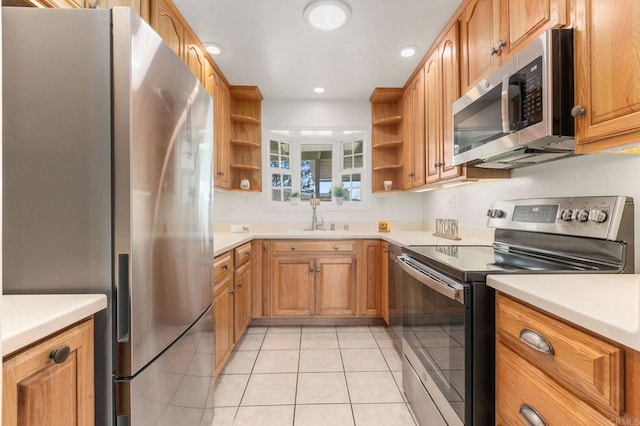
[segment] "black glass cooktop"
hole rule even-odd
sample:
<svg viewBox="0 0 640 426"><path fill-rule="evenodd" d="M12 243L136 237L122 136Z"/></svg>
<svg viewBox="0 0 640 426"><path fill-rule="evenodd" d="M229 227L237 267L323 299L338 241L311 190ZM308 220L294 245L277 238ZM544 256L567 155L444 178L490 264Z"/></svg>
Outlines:
<svg viewBox="0 0 640 426"><path fill-rule="evenodd" d="M556 273L569 272L573 273L588 272L616 272L616 268L573 261L557 259L550 256L539 256L513 252L498 250L491 246L473 246L440 245L436 246L410 246L404 248L407 254L444 273L463 281L485 281L486 275L493 274L532 273Z"/></svg>

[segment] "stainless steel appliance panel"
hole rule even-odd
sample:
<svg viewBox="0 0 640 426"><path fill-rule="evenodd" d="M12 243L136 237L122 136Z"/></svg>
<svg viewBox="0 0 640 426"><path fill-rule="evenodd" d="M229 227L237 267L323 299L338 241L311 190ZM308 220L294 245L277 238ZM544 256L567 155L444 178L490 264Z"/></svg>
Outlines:
<svg viewBox="0 0 640 426"><path fill-rule="evenodd" d="M7 7L2 9L3 55L10 60L3 61L3 292L8 293L105 293L111 307L111 137L111 44L110 13L106 10L80 10ZM112 338L111 309L107 308L95 317L96 417L111 425L112 384Z"/></svg>
<svg viewBox="0 0 640 426"><path fill-rule="evenodd" d="M389 288L388 295L389 293L389 325L395 346L401 349L402 333L402 271L398 262L397 257L402 255L402 248L393 244L389 244L389 250L388 254L389 260L389 274L388 278Z"/></svg>
<svg viewBox="0 0 640 426"><path fill-rule="evenodd" d="M167 425L198 426L211 423L213 419L214 398L213 351L213 309L209 308L201 318L190 329L133 379L115 382L115 395L118 407L116 417L118 426L146 426Z"/></svg>
<svg viewBox="0 0 640 426"><path fill-rule="evenodd" d="M114 124L114 274L116 286L116 338L117 344L115 374L119 376L131 376L141 369L195 321L212 301L212 281L213 235L210 226L212 203L212 172L213 114L211 97L182 62L149 26L127 8L113 8Z"/></svg>

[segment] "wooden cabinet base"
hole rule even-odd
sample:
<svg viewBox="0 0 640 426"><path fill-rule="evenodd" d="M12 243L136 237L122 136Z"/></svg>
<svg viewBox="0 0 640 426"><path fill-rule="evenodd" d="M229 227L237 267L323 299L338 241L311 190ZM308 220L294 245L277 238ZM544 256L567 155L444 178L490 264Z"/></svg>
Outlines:
<svg viewBox="0 0 640 426"><path fill-rule="evenodd" d="M91 318L75 325L3 360L3 426L39 426L43 425L58 426L75 425L90 426L94 425L94 380L93 319ZM69 351L68 355L59 357L54 361L51 353L56 350Z"/></svg>

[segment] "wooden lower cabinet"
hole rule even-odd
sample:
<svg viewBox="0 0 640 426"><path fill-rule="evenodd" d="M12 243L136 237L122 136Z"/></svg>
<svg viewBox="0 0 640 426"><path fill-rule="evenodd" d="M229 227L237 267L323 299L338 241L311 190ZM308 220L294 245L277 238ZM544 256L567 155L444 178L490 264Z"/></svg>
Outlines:
<svg viewBox="0 0 640 426"><path fill-rule="evenodd" d="M342 256L322 257L314 259L315 271L314 279L316 288L314 292L316 296L316 302L314 314L326 316L352 316L356 315L356 270L355 265L356 263L355 256Z"/></svg>
<svg viewBox="0 0 640 426"><path fill-rule="evenodd" d="M359 240L357 256L358 260L358 315L363 316L380 316L382 313L382 290L383 264L386 254L381 251L381 240Z"/></svg>
<svg viewBox="0 0 640 426"><path fill-rule="evenodd" d="M3 426L39 426L44 425L57 426L78 425L89 426L94 425L94 355L93 338L94 330L93 319L90 318L14 354L9 356L3 360ZM58 351L58 362L54 362L52 351ZM60 356L67 351L69 356Z"/></svg>
<svg viewBox="0 0 640 426"><path fill-rule="evenodd" d="M311 316L314 312L313 308L314 302L313 285L315 274L314 258L305 256L297 256L279 255L272 258L271 267L271 291L272 295L271 312L272 316Z"/></svg>
<svg viewBox="0 0 640 426"><path fill-rule="evenodd" d="M234 273L234 284L235 288L234 295L234 342L237 342L247 328L252 318L252 308L251 263L249 262L237 267Z"/></svg>
<svg viewBox="0 0 640 426"><path fill-rule="evenodd" d="M576 424L585 425L638 424L640 420L640 353L613 342L502 294L498 293L496 299L496 425L522 424L524 418L530 419L528 424Z"/></svg>
<svg viewBox="0 0 640 426"><path fill-rule="evenodd" d="M233 274L228 274L215 286L214 299L214 327L215 333L214 362L215 376L219 374L230 355L234 344L234 301Z"/></svg>

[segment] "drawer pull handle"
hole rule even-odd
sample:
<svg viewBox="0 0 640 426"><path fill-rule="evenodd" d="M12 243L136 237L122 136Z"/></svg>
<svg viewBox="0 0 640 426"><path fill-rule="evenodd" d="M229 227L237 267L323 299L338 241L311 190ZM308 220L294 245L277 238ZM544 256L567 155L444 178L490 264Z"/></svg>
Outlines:
<svg viewBox="0 0 640 426"><path fill-rule="evenodd" d="M334 245L333 247L334 251L338 251L339 250L339 246L338 245Z"/></svg>
<svg viewBox="0 0 640 426"><path fill-rule="evenodd" d="M244 253L246 255L244 256L249 256L250 254L250 252L248 251Z"/></svg>
<svg viewBox="0 0 640 426"><path fill-rule="evenodd" d="M71 353L70 348L68 345L64 345L54 350L50 353L49 357L57 364L64 363L62 362L66 361L70 354Z"/></svg>
<svg viewBox="0 0 640 426"><path fill-rule="evenodd" d="M543 336L537 332L529 329L522 329L519 336L520 340L530 347L539 352L548 354L553 355L554 351L552 346L548 340Z"/></svg>
<svg viewBox="0 0 640 426"><path fill-rule="evenodd" d="M520 407L519 412L520 417L523 419L528 426L546 426L547 424L541 415L533 408L526 404L522 404Z"/></svg>

